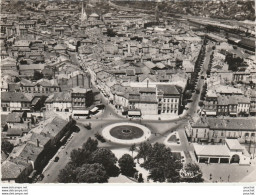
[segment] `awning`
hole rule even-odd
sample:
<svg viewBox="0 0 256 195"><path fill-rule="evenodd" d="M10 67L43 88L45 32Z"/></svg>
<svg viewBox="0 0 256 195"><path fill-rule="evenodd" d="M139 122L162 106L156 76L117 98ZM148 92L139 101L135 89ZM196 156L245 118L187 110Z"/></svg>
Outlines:
<svg viewBox="0 0 256 195"><path fill-rule="evenodd" d="M139 111L128 111L128 115L133 116L141 116L141 112Z"/></svg>
<svg viewBox="0 0 256 195"><path fill-rule="evenodd" d="M88 115L89 114L89 110L73 110L73 114L83 114Z"/></svg>
<svg viewBox="0 0 256 195"><path fill-rule="evenodd" d="M40 100L40 97L35 97L37 98L34 98L31 104L31 106L35 106Z"/></svg>
<svg viewBox="0 0 256 195"><path fill-rule="evenodd" d="M95 107L89 111L93 112L96 112L98 109L98 107Z"/></svg>
<svg viewBox="0 0 256 195"><path fill-rule="evenodd" d="M64 142L64 141L66 138L66 136L63 136L61 140L60 141L60 142Z"/></svg>
<svg viewBox="0 0 256 195"><path fill-rule="evenodd" d="M207 111L205 112L207 116L208 115L216 116L216 112L211 112Z"/></svg>

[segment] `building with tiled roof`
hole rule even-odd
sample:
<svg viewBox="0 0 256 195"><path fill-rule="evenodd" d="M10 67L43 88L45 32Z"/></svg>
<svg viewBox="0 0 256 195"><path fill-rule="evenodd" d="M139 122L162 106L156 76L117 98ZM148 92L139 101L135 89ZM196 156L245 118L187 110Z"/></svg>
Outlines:
<svg viewBox="0 0 256 195"><path fill-rule="evenodd" d="M31 163L29 167L27 167L23 165L19 165L13 162L7 160L3 162L1 166L1 179L3 183L17 183L28 182L27 178L28 172L32 171L32 165Z"/></svg>
<svg viewBox="0 0 256 195"><path fill-rule="evenodd" d="M250 98L247 97L243 95L231 95L233 96L218 95L217 97L216 93L214 96L208 93L207 94L204 110L207 116L212 115L217 116L215 115L224 116L248 116L250 112L250 107L251 105Z"/></svg>
<svg viewBox="0 0 256 195"><path fill-rule="evenodd" d="M41 79L35 82L29 81L31 80L22 79L20 82L20 91L22 92L35 94L38 93L48 94L49 93L58 92L60 91L60 87L58 85L57 80L53 79L51 80L45 79Z"/></svg>
<svg viewBox="0 0 256 195"><path fill-rule="evenodd" d="M55 147L57 143L59 143L67 131L69 131L71 126L73 125L72 121L67 121L62 119L58 117L54 117L42 122L39 126L30 131L33 133L27 134L30 136L24 136L27 138L23 142L20 140L17 147L15 147L7 160L3 162L1 169L2 171L2 182L14 182L18 183L31 182L28 177L32 172L34 170L41 170L46 164L49 159L49 150L51 147Z"/></svg>
<svg viewBox="0 0 256 195"><path fill-rule="evenodd" d="M47 111L48 110L54 110L58 112L59 111L63 111L69 112L72 108L72 106L71 93L67 91L65 92L57 92L50 95L49 96L46 100L45 103Z"/></svg>
<svg viewBox="0 0 256 195"><path fill-rule="evenodd" d="M8 57L6 58L1 60L1 70L15 70L16 72L17 68L17 61L15 59Z"/></svg>
<svg viewBox="0 0 256 195"><path fill-rule="evenodd" d="M199 119L196 123L191 124L191 125L188 129L187 134L190 140L195 142L199 141L212 142L223 142L225 138L237 138L240 143L243 143L251 141L255 142L256 126L256 120L253 118L231 118L227 119L223 118L213 118L209 117L207 118L203 118Z"/></svg>
<svg viewBox="0 0 256 195"><path fill-rule="evenodd" d="M31 103L33 99L33 95L32 94L28 94L20 92L2 92L1 95L1 106L2 110L1 111L3 112L17 110L30 110Z"/></svg>
<svg viewBox="0 0 256 195"><path fill-rule="evenodd" d="M157 92L158 106L158 114L171 114L178 115L180 111L180 109L182 98L182 90L178 87L174 85L169 85L160 84L156 85Z"/></svg>
<svg viewBox="0 0 256 195"><path fill-rule="evenodd" d="M40 134L34 133L33 132L30 138L29 137L28 143L30 143L38 147L39 146L43 148L47 148L50 147L50 140L51 140L50 138Z"/></svg>
<svg viewBox="0 0 256 195"><path fill-rule="evenodd" d="M7 117L6 122L9 123L22 123L23 121L24 116L24 112L14 112L7 115Z"/></svg>

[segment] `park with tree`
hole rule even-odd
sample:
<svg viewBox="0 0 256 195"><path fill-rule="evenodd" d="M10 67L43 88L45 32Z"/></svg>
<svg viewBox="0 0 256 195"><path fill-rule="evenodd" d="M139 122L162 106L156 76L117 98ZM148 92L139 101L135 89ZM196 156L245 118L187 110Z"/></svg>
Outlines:
<svg viewBox="0 0 256 195"><path fill-rule="evenodd" d="M120 173L127 177L135 179L139 183L144 183L143 175L136 170L136 165L138 162L139 166L149 172L147 179L155 182L169 182L173 183L180 182L202 182L202 175L200 169L197 165L191 164L184 166L179 158L170 151L172 150L163 144L157 143L152 144L148 142L141 143L138 147L131 145L128 151L132 152L132 156L129 154L123 154L119 160L118 160L113 152L107 148L98 148L98 141L90 138L82 145L81 148L73 150L70 155L70 162L59 172L58 181L61 183L107 183L110 177L117 177ZM132 157L135 150L136 152L136 156ZM182 170L183 176L181 173Z"/></svg>

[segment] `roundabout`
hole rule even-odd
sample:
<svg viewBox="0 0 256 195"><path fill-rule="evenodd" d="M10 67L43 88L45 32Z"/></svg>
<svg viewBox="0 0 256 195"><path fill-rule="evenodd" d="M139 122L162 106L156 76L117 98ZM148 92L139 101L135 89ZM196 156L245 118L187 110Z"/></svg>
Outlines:
<svg viewBox="0 0 256 195"><path fill-rule="evenodd" d="M128 145L133 144L137 144L146 141L151 136L151 132L148 128L144 126L139 124L126 122L121 122L123 123L117 123L109 125L103 129L102 134L105 139L110 141L111 142L121 144L126 144Z"/></svg>

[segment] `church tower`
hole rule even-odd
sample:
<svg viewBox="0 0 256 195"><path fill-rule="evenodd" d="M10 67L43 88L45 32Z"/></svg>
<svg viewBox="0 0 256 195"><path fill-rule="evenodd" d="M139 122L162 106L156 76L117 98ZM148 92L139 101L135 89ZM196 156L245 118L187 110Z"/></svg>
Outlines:
<svg viewBox="0 0 256 195"><path fill-rule="evenodd" d="M87 20L87 15L84 9L84 6L82 2L82 6L81 17L80 19L82 24L84 22Z"/></svg>
<svg viewBox="0 0 256 195"><path fill-rule="evenodd" d="M155 8L155 19L158 24L159 22L159 12L158 3Z"/></svg>

